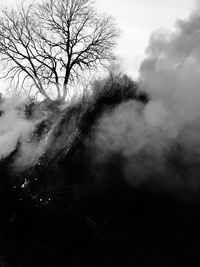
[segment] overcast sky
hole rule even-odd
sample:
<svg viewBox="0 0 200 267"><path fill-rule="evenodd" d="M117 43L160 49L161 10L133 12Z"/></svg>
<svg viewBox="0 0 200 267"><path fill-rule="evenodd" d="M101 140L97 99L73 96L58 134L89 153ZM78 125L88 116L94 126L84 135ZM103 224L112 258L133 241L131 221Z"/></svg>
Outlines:
<svg viewBox="0 0 200 267"><path fill-rule="evenodd" d="M118 42L117 55L121 58L123 69L131 75L136 76L140 61L144 55L145 49L148 43L149 37L154 30L161 28L166 28L172 30L175 22L177 18L186 18L192 10L194 6L195 0L94 0L98 10L111 15L115 18L119 28L121 31L121 37ZM6 0L6 3L16 3L18 0ZM0 3L5 4L4 0L0 0Z"/></svg>
<svg viewBox="0 0 200 267"><path fill-rule="evenodd" d="M194 7L195 0L95 0L97 8L102 11L106 12L111 15L115 18L122 32L122 36L118 44L117 54L122 58L123 62L123 67L128 73L132 75L136 75L139 64L141 60L144 55L145 49L148 43L148 39L152 32L160 28L165 28L172 30L174 26L176 19L181 18L186 18L190 14Z"/></svg>

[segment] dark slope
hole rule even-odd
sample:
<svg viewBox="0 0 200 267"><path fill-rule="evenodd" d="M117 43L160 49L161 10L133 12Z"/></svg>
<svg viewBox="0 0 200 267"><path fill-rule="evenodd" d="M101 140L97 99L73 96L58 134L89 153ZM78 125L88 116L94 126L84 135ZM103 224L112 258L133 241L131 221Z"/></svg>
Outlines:
<svg viewBox="0 0 200 267"><path fill-rule="evenodd" d="M79 103L66 109L62 112L58 112L56 126L51 136L49 149L46 153L47 160L43 157L39 160L39 164L24 173L17 175L10 171L10 167L17 154L17 150L0 164L1 179L0 212L1 219L0 238L0 262L2 266L25 267L47 266L58 267L70 266L68 267L133 266L200 266L200 249L199 244L200 232L199 228L200 222L200 199L197 195L181 193L169 187L162 188L157 184L147 183L132 187L125 181L123 170L124 158L120 153L114 153L101 163L94 164L94 153L92 145L93 127L105 112L110 112L120 103L131 100L140 101L144 106L149 97L138 91L137 84L125 77L118 77L113 83L113 77L104 82L92 97L86 97ZM177 145L168 160L168 168L186 177L191 166L186 166L182 158L182 148ZM55 117L50 121L42 122L35 131L34 138L38 138L50 129ZM26 178L30 182L25 189L20 187Z"/></svg>

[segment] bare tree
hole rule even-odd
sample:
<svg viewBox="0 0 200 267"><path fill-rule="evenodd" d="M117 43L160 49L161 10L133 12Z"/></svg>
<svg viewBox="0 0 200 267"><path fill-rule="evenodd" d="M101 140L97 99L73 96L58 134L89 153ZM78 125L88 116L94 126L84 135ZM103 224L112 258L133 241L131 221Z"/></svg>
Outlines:
<svg viewBox="0 0 200 267"><path fill-rule="evenodd" d="M118 32L111 17L104 15L98 14L94 8L93 3L88 0L44 0L43 3L26 5L22 4L15 9L10 9L6 8L1 11L0 24L0 55L1 65L5 75L1 78L6 78L10 79L10 86L15 87L28 88L36 90L44 96L47 100L51 101L49 89L53 90L54 94L59 101L65 101L70 86L76 84L77 80L86 70L90 71L96 68L100 64L102 65L109 61L114 59L113 50Z"/></svg>

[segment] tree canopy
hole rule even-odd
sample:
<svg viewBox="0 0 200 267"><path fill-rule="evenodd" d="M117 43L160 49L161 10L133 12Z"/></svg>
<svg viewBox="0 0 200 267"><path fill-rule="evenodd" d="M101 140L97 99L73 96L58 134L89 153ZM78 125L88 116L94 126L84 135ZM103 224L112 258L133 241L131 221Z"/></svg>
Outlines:
<svg viewBox="0 0 200 267"><path fill-rule="evenodd" d="M5 8L1 10L0 23L0 60L3 74L1 78L9 78L9 85L13 88L20 88L28 91L34 90L40 93L46 100L52 101L52 95L48 92L53 91L54 98L60 101L65 101L70 86L75 84L80 76L87 70L91 71L100 64L103 65L107 62L114 59L114 55L113 50L116 44L116 39L118 32L112 17L97 12L92 2L88 0L45 0L39 3L29 4L21 4L16 8Z"/></svg>

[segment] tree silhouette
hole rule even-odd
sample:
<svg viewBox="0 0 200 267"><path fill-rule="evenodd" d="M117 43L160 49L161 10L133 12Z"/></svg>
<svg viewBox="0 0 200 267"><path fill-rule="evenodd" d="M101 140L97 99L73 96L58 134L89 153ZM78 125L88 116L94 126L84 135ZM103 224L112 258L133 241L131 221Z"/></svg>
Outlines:
<svg viewBox="0 0 200 267"><path fill-rule="evenodd" d="M80 76L87 70L90 71L96 68L99 64L103 65L114 58L113 50L116 44L115 41L118 33L113 20L110 16L98 14L95 9L92 2L88 0L46 0L41 3L31 4L21 4L16 8L5 8L1 11L0 24L0 57L3 75L2 78L8 78L10 87L13 88L21 88L27 90L34 90L42 94L45 99L51 101L50 90L59 101L64 102L68 93L69 87L75 84Z"/></svg>

